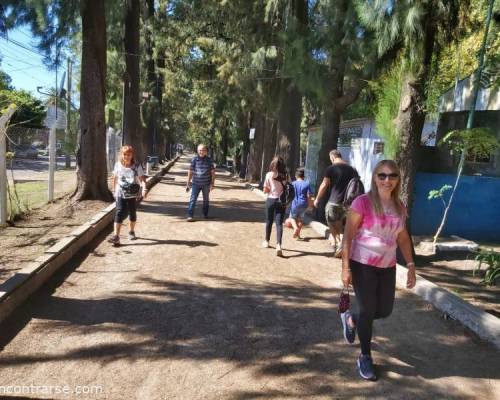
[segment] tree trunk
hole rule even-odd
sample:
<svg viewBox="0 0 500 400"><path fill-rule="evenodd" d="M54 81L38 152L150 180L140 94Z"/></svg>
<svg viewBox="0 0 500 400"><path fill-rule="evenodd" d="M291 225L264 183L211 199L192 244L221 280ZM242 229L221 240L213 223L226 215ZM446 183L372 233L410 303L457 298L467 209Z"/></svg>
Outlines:
<svg viewBox="0 0 500 400"><path fill-rule="evenodd" d="M410 210L411 209L413 198L413 183L418 164L418 151L420 144L420 138L425 118L425 114L423 110L423 99L418 86L420 86L407 75L403 81L401 101L397 119L397 128L399 135L399 149L396 160L401 172L401 198Z"/></svg>
<svg viewBox="0 0 500 400"><path fill-rule="evenodd" d="M124 41L126 70L125 77L125 102L124 123L124 143L133 147L135 151L135 158L137 162L143 162L145 158L145 152L143 144L143 134L140 117L139 93L140 77L139 57L140 47L139 41L140 29L140 7L139 0L126 0L125 32Z"/></svg>
<svg viewBox="0 0 500 400"><path fill-rule="evenodd" d="M256 182L260 182L261 178L262 163L263 157L263 152L265 121L265 116L261 113L255 113L252 117L252 122L251 126L255 129L255 135L254 140L251 141L250 150L248 159L247 180L254 183Z"/></svg>
<svg viewBox="0 0 500 400"><path fill-rule="evenodd" d="M400 104L397 120L397 130L400 142L399 151L396 157L396 161L401 171L401 183L402 185L401 196L402 201L406 204L409 215L413 201L413 189L415 173L416 173L419 161L419 152L421 135L425 120L425 105L426 99L425 84L429 75L434 46L435 32L435 26L433 25L432 18L428 18L425 29L423 62L415 78L409 73L404 77Z"/></svg>
<svg viewBox="0 0 500 400"><path fill-rule="evenodd" d="M158 107L159 109L158 94L159 89L158 84L158 78L155 72L155 61L153 57L153 51L155 44L152 29L154 17L154 0L147 0L144 9L144 25L146 53L147 57L147 91L152 94L149 101L147 120L147 144L146 151L147 155L153 155L158 156L159 154L158 137Z"/></svg>
<svg viewBox="0 0 500 400"><path fill-rule="evenodd" d="M245 113L242 110L240 117L240 123L241 135L243 143L242 153L241 158L241 165L240 178L243 178L247 176L248 162L249 157L250 147L249 131L251 123L251 112Z"/></svg>
<svg viewBox="0 0 500 400"><path fill-rule="evenodd" d="M291 79L284 79L281 81L280 94L280 100L277 130L277 136L276 153L284 159L289 173L293 175L300 162L300 125L302 114L302 95L295 84ZM306 35L308 23L308 0L292 0L289 5L289 14L287 17L287 31L292 35ZM296 56L292 54L293 60L283 59L285 64L288 62L297 63Z"/></svg>
<svg viewBox="0 0 500 400"><path fill-rule="evenodd" d="M158 57L156 61L157 71L157 76L156 95L158 102L158 110L156 126L157 126L157 136L159 139L158 153L159 151L160 156L165 156L165 149L169 142L167 139L167 132L164 126L164 112L165 102L163 97L164 79L164 75L163 70L165 67L165 60L163 56L164 52L162 51L158 51Z"/></svg>
<svg viewBox="0 0 500 400"><path fill-rule="evenodd" d="M86 200L97 200L112 201L113 197L108 188L107 179L106 144L105 105L106 51L106 27L104 3L99 0L85 0L81 2L82 35L81 85L80 90L80 128L78 139L76 159L77 167L77 187L72 197L77 201Z"/></svg>
<svg viewBox="0 0 500 400"><path fill-rule="evenodd" d="M269 170L269 166L272 160L276 154L277 130L278 124L276 120L271 117L266 116L264 134L263 153L264 161L263 159L264 170L264 174Z"/></svg>
<svg viewBox="0 0 500 400"><path fill-rule="evenodd" d="M226 118L224 122L222 129L221 136L222 136L221 141L221 150L222 156L221 158L222 164L227 165L228 150L229 144L229 134L228 130L229 122Z"/></svg>
<svg viewBox="0 0 500 400"><path fill-rule="evenodd" d="M316 181L318 188L321 183L325 169L331 164L329 156L330 151L337 148L341 118L341 114L336 110L334 106L327 106L323 111L321 119L322 123L321 124L322 129L321 133L322 137L321 141L321 145L318 162L317 179Z"/></svg>
<svg viewBox="0 0 500 400"><path fill-rule="evenodd" d="M300 125L302 114L302 96L295 84L287 79L282 82L282 91L280 96L281 102L279 109L279 115L278 119L276 153L284 159L289 173L293 175L299 164L300 142Z"/></svg>

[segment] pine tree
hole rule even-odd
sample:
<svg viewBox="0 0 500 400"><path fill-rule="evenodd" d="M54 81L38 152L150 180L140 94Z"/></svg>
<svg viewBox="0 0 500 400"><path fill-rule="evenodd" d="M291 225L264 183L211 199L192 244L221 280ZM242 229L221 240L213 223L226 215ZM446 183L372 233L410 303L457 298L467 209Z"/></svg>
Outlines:
<svg viewBox="0 0 500 400"><path fill-rule="evenodd" d="M402 188L402 200L411 208L413 196L413 182L418 163L418 150L426 113L426 87L431 71L431 62L440 46L451 41L458 25L458 18L460 7L467 7L467 2L455 0L414 0L403 2L395 2L388 0L366 4L362 1L358 7L362 19L366 26L372 29L377 39L379 52L384 52L387 48L400 43L403 48L403 53L406 64L401 93L401 100L396 125L400 143L398 155L396 159L401 170Z"/></svg>

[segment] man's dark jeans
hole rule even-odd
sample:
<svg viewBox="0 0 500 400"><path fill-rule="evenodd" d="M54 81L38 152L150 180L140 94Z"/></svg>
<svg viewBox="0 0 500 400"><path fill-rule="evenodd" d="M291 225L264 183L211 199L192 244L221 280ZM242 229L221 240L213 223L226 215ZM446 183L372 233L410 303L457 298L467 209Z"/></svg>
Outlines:
<svg viewBox="0 0 500 400"><path fill-rule="evenodd" d="M201 190L203 197L203 214L205 217L208 216L209 206L209 200L210 184L202 185L198 185L193 182L190 200L188 210L188 216L193 218L196 202Z"/></svg>

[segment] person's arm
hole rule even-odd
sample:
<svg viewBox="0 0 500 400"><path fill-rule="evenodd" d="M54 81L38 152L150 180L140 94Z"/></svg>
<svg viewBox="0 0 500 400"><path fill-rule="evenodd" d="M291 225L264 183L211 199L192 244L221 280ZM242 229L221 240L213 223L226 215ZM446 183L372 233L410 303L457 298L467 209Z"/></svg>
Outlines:
<svg viewBox="0 0 500 400"><path fill-rule="evenodd" d="M329 187L330 185L330 178L326 177L324 177L314 201L314 207L318 208L320 199L321 199Z"/></svg>
<svg viewBox="0 0 500 400"><path fill-rule="evenodd" d="M344 233L342 245L343 245L342 252L342 270L341 277L344 287L348 287L352 282L352 276L351 274L349 257L353 239L362 221L362 216L363 215L352 209L350 209L348 213Z"/></svg>
<svg viewBox="0 0 500 400"><path fill-rule="evenodd" d="M118 174L117 163L115 163L112 174L112 190L113 196L115 196L116 190L116 186L118 182Z"/></svg>
<svg viewBox="0 0 500 400"><path fill-rule="evenodd" d="M140 177L139 175L140 184L142 188L142 196L145 200L146 196L147 198L148 192L146 185L146 177L145 175L141 175Z"/></svg>
<svg viewBox="0 0 500 400"><path fill-rule="evenodd" d="M210 190L211 192L214 188L215 182L215 178L216 174L215 173L215 169L212 164L211 175L211 179Z"/></svg>
<svg viewBox="0 0 500 400"><path fill-rule="evenodd" d="M263 192L266 194L270 192L271 190L270 186L269 185L267 175L266 176L266 177L264 181L263 188Z"/></svg>
<svg viewBox="0 0 500 400"><path fill-rule="evenodd" d="M415 264L413 258L412 246L410 237L406 228L404 228L399 234L397 238L397 243L406 262L406 265L408 269L407 278L407 282L406 286L409 290L414 287L416 283L416 277Z"/></svg>
<svg viewBox="0 0 500 400"><path fill-rule="evenodd" d="M192 162L188 171L188 174L186 186L188 189L191 185L193 174L193 162Z"/></svg>

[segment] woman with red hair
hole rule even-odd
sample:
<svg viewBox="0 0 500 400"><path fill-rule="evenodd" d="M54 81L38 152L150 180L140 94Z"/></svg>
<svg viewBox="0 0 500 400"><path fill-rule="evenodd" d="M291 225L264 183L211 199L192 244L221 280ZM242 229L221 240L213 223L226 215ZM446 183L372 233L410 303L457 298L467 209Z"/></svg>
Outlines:
<svg viewBox="0 0 500 400"><path fill-rule="evenodd" d="M135 232L137 199L142 195L143 199L147 196L146 181L142 166L134 161L134 150L132 146L126 145L121 147L120 154L120 159L115 165L113 172L113 176L112 185L116 200L116 209L114 221L114 231L112 237L108 240L116 246L120 245L120 232L123 221L129 216L129 231L128 236L129 240L136 240Z"/></svg>

